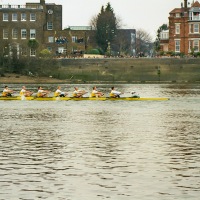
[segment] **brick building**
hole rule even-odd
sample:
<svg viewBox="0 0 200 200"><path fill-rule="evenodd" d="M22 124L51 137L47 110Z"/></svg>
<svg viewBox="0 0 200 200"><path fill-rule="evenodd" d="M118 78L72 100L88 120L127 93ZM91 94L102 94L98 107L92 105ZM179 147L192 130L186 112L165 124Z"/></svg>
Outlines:
<svg viewBox="0 0 200 200"><path fill-rule="evenodd" d="M169 14L170 14L169 19L169 30L167 31L162 31L160 36L161 40L160 42L161 46L161 50L168 51L172 51L176 53L183 53L186 55L192 52L199 52L200 50L200 3L197 1L193 2L190 7L188 1L184 0L184 3L182 3L180 8L176 8L172 10Z"/></svg>
<svg viewBox="0 0 200 200"><path fill-rule="evenodd" d="M57 5L54 3L46 3L45 0L41 0L37 3L26 3L26 5L0 5L0 55L8 56L12 54L12 49L15 48L19 56L38 56L42 49L47 49L52 52L53 55L60 55L65 56L70 55L70 56L83 54L89 47L93 48L97 47L95 40L95 32L92 28L88 26L78 27L72 26L62 31L62 5ZM135 28L128 31L130 37L127 37L127 39L130 44L130 46L134 48L134 44L132 44L133 38L132 39L133 32L135 37ZM31 48L28 44L29 40L36 40L39 45L37 48ZM127 35L127 31L125 29L123 34ZM130 49L130 54L135 50Z"/></svg>

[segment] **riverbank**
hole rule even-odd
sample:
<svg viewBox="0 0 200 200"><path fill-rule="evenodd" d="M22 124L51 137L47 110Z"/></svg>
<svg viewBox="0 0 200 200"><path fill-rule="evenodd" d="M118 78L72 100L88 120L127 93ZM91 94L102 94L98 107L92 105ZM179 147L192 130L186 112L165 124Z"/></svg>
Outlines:
<svg viewBox="0 0 200 200"><path fill-rule="evenodd" d="M183 59L171 58L163 59L155 58L142 58L138 59L129 58L125 59L62 59L54 60L53 64L46 66L42 64L42 60L35 61L35 65L41 67L33 67L26 69L32 76L27 76L16 74L3 74L4 76L0 78L0 83L6 84L13 83L36 83L40 84L45 83L52 84L50 83L77 84L96 84L101 83L105 84L110 83L114 84L141 83L200 83L200 59L192 58L188 59L184 58Z"/></svg>
<svg viewBox="0 0 200 200"><path fill-rule="evenodd" d="M197 81L186 81L180 80L176 81L176 80L171 81L155 80L150 80L152 81L146 80L147 81L143 80L139 81L140 80L127 81L123 81L103 80L102 81L98 80L89 81L78 79L69 79L63 80L51 77L40 77L28 76L16 74L12 73L14 74L8 73L10 74L4 74L4 77L0 77L0 84L37 84L35 83L42 84L114 84L146 84L159 84L182 83L188 83L186 84L193 83L200 83L200 81L196 80Z"/></svg>
<svg viewBox="0 0 200 200"><path fill-rule="evenodd" d="M4 74L4 76L2 77L0 77L0 84L32 84L39 83L37 84L42 83L40 84L45 83L54 84L58 83L62 83L65 81L49 77L41 77L27 76L16 74Z"/></svg>
<svg viewBox="0 0 200 200"><path fill-rule="evenodd" d="M37 77L27 76L16 74L5 74L5 76L4 77L0 77L0 84L42 84L114 84L146 84L157 84L184 83L200 83L200 81L147 81L124 81L102 81L96 80L98 81L92 81L74 80L75 79L69 80L62 80L51 77Z"/></svg>

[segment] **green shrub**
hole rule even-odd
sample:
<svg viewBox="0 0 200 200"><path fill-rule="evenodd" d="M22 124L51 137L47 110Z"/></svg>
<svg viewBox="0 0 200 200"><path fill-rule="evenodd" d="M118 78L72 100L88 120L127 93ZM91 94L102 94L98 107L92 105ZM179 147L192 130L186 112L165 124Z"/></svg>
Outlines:
<svg viewBox="0 0 200 200"><path fill-rule="evenodd" d="M164 51L160 51L160 56L162 56L166 53Z"/></svg>
<svg viewBox="0 0 200 200"><path fill-rule="evenodd" d="M48 58L52 56L52 53L47 49L43 49L39 54L40 57L44 58Z"/></svg>
<svg viewBox="0 0 200 200"><path fill-rule="evenodd" d="M196 53L197 57L200 57L200 52L198 52Z"/></svg>
<svg viewBox="0 0 200 200"><path fill-rule="evenodd" d="M86 54L92 54L99 55L100 53L99 49L91 49L87 51Z"/></svg>

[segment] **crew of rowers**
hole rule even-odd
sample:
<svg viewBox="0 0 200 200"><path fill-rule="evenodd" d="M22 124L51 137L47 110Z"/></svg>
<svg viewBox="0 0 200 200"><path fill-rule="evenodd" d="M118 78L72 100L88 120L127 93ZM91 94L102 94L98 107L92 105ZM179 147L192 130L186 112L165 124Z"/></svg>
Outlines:
<svg viewBox="0 0 200 200"><path fill-rule="evenodd" d="M79 90L78 87L74 87L73 96L73 97L78 98L83 97L87 92L84 90ZM48 97L51 91L47 90L44 90L40 85L38 88L37 97ZM69 94L68 93L61 90L61 86L58 86L56 91L54 93L54 97L65 97ZM92 91L90 95L90 97L102 97L105 95L102 92L97 90L96 86L94 86ZM20 96L29 97L34 93L28 90L27 90L25 86L22 86L22 88L20 92ZM8 88L8 86L5 86L5 87L2 94L3 97L11 97L14 92L14 91ZM110 97L115 98L120 98L120 95L124 93L117 91L116 91L114 87L111 87ZM133 98L135 96L133 96L135 92L131 92Z"/></svg>

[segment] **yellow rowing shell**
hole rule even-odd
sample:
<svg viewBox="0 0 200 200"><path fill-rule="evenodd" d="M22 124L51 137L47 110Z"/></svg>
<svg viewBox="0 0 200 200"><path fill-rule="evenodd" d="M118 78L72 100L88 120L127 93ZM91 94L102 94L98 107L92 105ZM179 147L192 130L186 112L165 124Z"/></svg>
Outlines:
<svg viewBox="0 0 200 200"><path fill-rule="evenodd" d="M0 100L28 100L45 101L64 101L73 100L77 101L86 100L98 100L103 101L107 100L116 101L122 100L129 101L149 101L147 100L154 101L164 101L169 100L169 98L153 97L140 97L142 98L125 97L118 98L102 97L98 98L94 97L83 97L79 98L71 97L28 97L14 96L12 97L0 97Z"/></svg>

